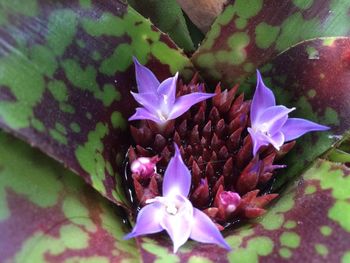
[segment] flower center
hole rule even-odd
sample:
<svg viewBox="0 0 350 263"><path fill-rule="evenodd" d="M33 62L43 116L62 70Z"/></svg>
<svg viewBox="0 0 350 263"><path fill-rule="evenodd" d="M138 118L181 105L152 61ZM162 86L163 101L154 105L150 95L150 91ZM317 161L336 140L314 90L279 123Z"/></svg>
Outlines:
<svg viewBox="0 0 350 263"><path fill-rule="evenodd" d="M262 123L260 127L261 132L265 133L266 134L267 134L269 126L268 123L264 122L266 123Z"/></svg>
<svg viewBox="0 0 350 263"><path fill-rule="evenodd" d="M167 204L166 209L166 210L169 214L174 215L178 212L178 209L174 203L169 203L171 204Z"/></svg>
<svg viewBox="0 0 350 263"><path fill-rule="evenodd" d="M163 111L165 110L157 110L157 112L159 119L163 121L167 121L168 115L168 114Z"/></svg>

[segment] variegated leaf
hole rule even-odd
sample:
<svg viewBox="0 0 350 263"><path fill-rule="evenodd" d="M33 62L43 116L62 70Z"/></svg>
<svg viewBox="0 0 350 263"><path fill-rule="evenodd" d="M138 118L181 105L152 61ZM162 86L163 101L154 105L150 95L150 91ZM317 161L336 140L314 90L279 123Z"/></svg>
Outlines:
<svg viewBox="0 0 350 263"><path fill-rule="evenodd" d="M134 240L127 241L123 240L123 236L127 230L127 226L122 219L125 215L114 205L85 183L83 179L66 170L62 166L38 151L12 137L0 132L0 230L1 234L0 243L0 262L32 263L36 262L120 262L124 260L130 262L138 262L140 259L139 255L132 252L136 248Z"/></svg>
<svg viewBox="0 0 350 263"><path fill-rule="evenodd" d="M127 205L120 180L121 166L129 141L126 121L134 110L136 104L130 98L130 90L135 88L134 71L131 58L135 56L143 63L147 63L161 80L182 69L186 76L186 67L191 68L188 60L168 37L162 34L149 22L120 0L96 1L47 1L29 0L24 2L14 1L2 1L0 5L1 20L0 27L0 126L28 142L61 162L67 167L79 174L90 184L102 194L118 204Z"/></svg>
<svg viewBox="0 0 350 263"><path fill-rule="evenodd" d="M248 75L253 74L254 70L268 62L278 54L292 47L302 41L320 37L346 36L350 34L350 2L346 0L320 0L316 1L302 0L237 0L228 5L224 11L216 20L201 46L192 59L193 63L207 79L215 82L220 81L231 85L240 82Z"/></svg>

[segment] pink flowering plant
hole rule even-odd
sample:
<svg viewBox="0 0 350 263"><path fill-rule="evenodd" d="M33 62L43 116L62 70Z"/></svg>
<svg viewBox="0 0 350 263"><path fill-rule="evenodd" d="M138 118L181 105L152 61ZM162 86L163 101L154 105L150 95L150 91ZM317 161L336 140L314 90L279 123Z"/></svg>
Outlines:
<svg viewBox="0 0 350 263"><path fill-rule="evenodd" d="M3 1L0 8L0 262L238 262L348 262L350 258L349 205L350 153L349 138L350 116L349 100L350 66L350 6L348 1L231 0L179 0L129 1L111 0Z"/></svg>

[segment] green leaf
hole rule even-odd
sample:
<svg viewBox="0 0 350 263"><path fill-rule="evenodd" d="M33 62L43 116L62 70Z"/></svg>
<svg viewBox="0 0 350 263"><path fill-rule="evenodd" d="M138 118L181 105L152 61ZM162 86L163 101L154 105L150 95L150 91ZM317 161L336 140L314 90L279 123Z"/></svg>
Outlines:
<svg viewBox="0 0 350 263"><path fill-rule="evenodd" d="M140 62L148 65L161 80L178 71L182 70L184 75L191 73L191 65L187 58L168 37L160 33L151 23L121 1L117 0L99 1L41 1L31 0L19 3L18 1L3 1L0 5L2 20L0 26L0 126L23 139L61 162L67 167L80 175L103 195L118 204L128 206L120 181L121 165L130 141L126 128L127 119L133 113L136 103L131 99L130 90L136 88L131 57L136 56Z"/></svg>
<svg viewBox="0 0 350 263"><path fill-rule="evenodd" d="M348 36L350 32L350 2L346 0L314 1L291 0L287 1L273 0L237 0L232 4L228 5L224 11L216 20L201 46L192 59L193 63L203 74L206 79L216 82L221 81L230 85L240 82L257 68L269 61L278 54L302 41L320 37Z"/></svg>
<svg viewBox="0 0 350 263"><path fill-rule="evenodd" d="M0 230L1 234L0 243L0 262L119 262L123 260L130 262L139 262L139 255L132 252L136 248L134 240L126 241L122 239L129 228L121 221L123 213L114 205L102 197L79 177L68 171L53 160L22 142L0 132Z"/></svg>
<svg viewBox="0 0 350 263"><path fill-rule="evenodd" d="M128 3L136 10L145 17L150 19L154 25L164 32L168 34L171 38L179 47L183 48L186 52L190 52L194 51L194 46L182 11L176 0L152 0L148 1L140 0L128 0Z"/></svg>
<svg viewBox="0 0 350 263"><path fill-rule="evenodd" d="M338 163L343 163L341 164L349 165L350 163L350 133L346 133L348 134L345 134L343 140L339 143L341 143L339 147L330 150L324 157L331 161Z"/></svg>

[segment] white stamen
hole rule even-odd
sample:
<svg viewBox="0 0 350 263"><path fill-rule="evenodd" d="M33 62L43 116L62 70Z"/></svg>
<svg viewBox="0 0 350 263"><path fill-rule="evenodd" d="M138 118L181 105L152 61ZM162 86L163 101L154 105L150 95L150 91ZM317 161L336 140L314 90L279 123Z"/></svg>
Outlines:
<svg viewBox="0 0 350 263"><path fill-rule="evenodd" d="M266 133L267 133L269 127L268 123L264 122L266 123L262 123L260 128L261 130L261 132Z"/></svg>
<svg viewBox="0 0 350 263"><path fill-rule="evenodd" d="M159 110L157 111L158 117L161 119L159 120L166 121L167 119L166 113L165 115L162 111Z"/></svg>
<svg viewBox="0 0 350 263"><path fill-rule="evenodd" d="M169 214L174 215L178 212L177 206L176 208L175 204L171 203L166 206L166 210Z"/></svg>
<svg viewBox="0 0 350 263"><path fill-rule="evenodd" d="M168 104L168 96L167 95L163 95L163 98L164 104Z"/></svg>
<svg viewBox="0 0 350 263"><path fill-rule="evenodd" d="M231 204L229 205L228 205L226 209L228 213L230 213L234 211L235 211L236 207L236 206Z"/></svg>

